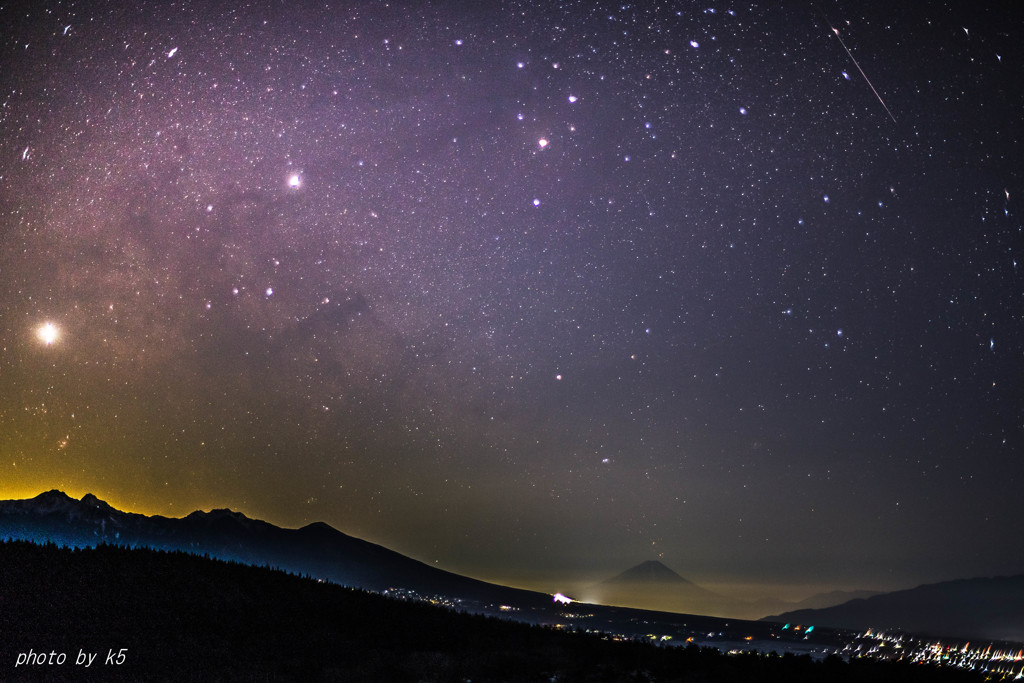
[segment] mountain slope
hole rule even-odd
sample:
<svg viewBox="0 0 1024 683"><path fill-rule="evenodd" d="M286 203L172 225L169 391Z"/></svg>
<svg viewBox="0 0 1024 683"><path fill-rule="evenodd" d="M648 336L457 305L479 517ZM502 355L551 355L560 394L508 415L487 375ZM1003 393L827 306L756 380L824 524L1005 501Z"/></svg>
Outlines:
<svg viewBox="0 0 1024 683"><path fill-rule="evenodd" d="M299 529L284 529L227 509L194 512L181 519L120 512L89 493L78 501L55 489L31 499L0 501L0 539L28 540L80 547L94 546L101 543L147 547L160 550L177 550L256 565L266 565L299 574L306 574L344 585L377 591L399 588L429 595L445 595L484 603L507 602L530 605L547 603L551 598L544 594L498 586L441 570L372 543L349 536L323 523L314 523Z"/></svg>
<svg viewBox="0 0 1024 683"><path fill-rule="evenodd" d="M1005 577L967 579L926 585L915 588L854 600L830 608L797 610L763 618L762 621L794 622L854 629L874 628L879 629L893 628L916 633L953 637L978 638L1024 642L1024 575Z"/></svg>
<svg viewBox="0 0 1024 683"><path fill-rule="evenodd" d="M864 599L881 594L879 591L861 590L837 590L824 593L820 593L791 604L789 611L793 611L799 609L820 609L834 606L857 599Z"/></svg>

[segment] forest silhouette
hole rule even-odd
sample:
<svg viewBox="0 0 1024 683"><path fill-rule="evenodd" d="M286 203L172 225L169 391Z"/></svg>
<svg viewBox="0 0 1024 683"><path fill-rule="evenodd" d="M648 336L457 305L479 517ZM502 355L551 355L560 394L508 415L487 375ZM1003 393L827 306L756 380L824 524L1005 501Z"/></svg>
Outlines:
<svg viewBox="0 0 1024 683"><path fill-rule="evenodd" d="M787 681L955 682L981 680L978 676L961 671L866 660L846 662L835 656L819 661L796 655L727 655L716 649L613 640L609 635L571 632L458 612L422 602L396 599L279 571L183 553L105 545L76 549L18 541L0 542L0 679L9 680L481 681ZM19 654L64 653L65 663L16 664ZM84 653L98 654L89 668L74 663ZM122 663L110 662L110 653L123 652Z"/></svg>

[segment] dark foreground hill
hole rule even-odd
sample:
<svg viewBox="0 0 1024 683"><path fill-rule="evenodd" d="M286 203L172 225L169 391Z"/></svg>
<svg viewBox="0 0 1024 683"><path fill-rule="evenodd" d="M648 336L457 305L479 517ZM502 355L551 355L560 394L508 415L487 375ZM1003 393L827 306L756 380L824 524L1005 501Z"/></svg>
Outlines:
<svg viewBox="0 0 1024 683"><path fill-rule="evenodd" d="M861 629L872 627L878 629L896 629L925 635L1024 642L1024 575L1005 577L965 579L926 585L911 589L877 595L863 599L855 599L830 608L798 610L763 618L767 621L812 623L840 628Z"/></svg>
<svg viewBox="0 0 1024 683"><path fill-rule="evenodd" d="M106 546L78 550L11 540L0 545L0 679L29 680L462 681L837 681L978 681L977 676L953 670L868 661L845 662L834 657L818 662L799 656L726 655L711 648L657 646L640 642L617 642L598 635L569 632L455 612L423 603L402 601L268 569L209 559L184 553Z"/></svg>

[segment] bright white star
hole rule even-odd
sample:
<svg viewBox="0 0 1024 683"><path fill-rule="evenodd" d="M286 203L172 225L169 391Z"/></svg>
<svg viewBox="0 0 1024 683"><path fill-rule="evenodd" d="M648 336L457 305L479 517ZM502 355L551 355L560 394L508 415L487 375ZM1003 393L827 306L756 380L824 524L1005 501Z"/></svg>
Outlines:
<svg viewBox="0 0 1024 683"><path fill-rule="evenodd" d="M48 322L37 328L37 337L46 345L51 345L56 342L56 341L59 336L59 329L52 323Z"/></svg>

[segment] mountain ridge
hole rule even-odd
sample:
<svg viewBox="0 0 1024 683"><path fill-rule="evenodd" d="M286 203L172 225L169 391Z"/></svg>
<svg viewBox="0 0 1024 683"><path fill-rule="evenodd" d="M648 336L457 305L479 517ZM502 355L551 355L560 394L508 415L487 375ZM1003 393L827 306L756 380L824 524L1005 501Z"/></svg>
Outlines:
<svg viewBox="0 0 1024 683"><path fill-rule="evenodd" d="M265 565L302 575L311 575L343 585L379 592L395 588L426 594L444 594L481 602L510 601L533 605L551 601L547 594L502 586L448 572L370 542L346 534L323 522L315 522L298 529L286 529L223 507L206 512L197 510L179 519L119 511L90 493L77 500L55 489L29 499L0 501L0 538L36 541L51 541L64 546L91 547L104 543L129 547L143 546L159 550L177 550L255 565Z"/></svg>
<svg viewBox="0 0 1024 683"><path fill-rule="evenodd" d="M353 537L319 520L297 529L285 529L226 508L192 512L181 519L119 511L90 493L77 500L55 489L26 500L0 500L0 539L24 540L76 547L93 547L104 544L184 552L258 566L266 566L378 593L400 588L420 597L443 596L483 605L550 605L551 595L503 586L448 572L370 542ZM676 614L745 619L761 617L759 621L807 623L846 629L885 628L934 635L1024 642L1024 575L978 579L962 579L851 600L828 608L787 610L771 616L742 616L739 604L694 584L659 562L650 559L590 588L589 594L579 596L583 602ZM734 612L724 613L719 607L724 604Z"/></svg>
<svg viewBox="0 0 1024 683"><path fill-rule="evenodd" d="M800 609L764 617L759 621L812 623L839 628L864 629L891 629L936 636L985 639L1024 642L1024 574L1016 575L962 579L926 584L912 588L855 599L830 607L815 609Z"/></svg>

